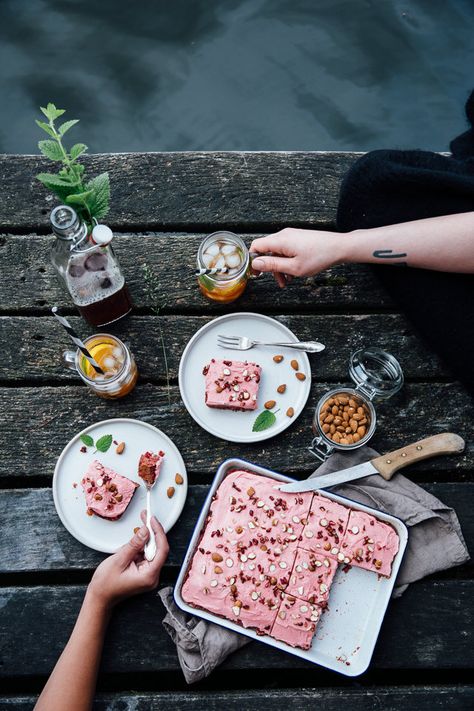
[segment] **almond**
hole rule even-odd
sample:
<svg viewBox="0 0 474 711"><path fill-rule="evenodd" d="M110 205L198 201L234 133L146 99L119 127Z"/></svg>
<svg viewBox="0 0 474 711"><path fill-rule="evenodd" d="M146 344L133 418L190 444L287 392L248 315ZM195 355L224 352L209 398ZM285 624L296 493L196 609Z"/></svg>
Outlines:
<svg viewBox="0 0 474 711"><path fill-rule="evenodd" d="M298 372L296 374L296 378L301 381L307 380L306 379L306 375L304 373Z"/></svg>
<svg viewBox="0 0 474 711"><path fill-rule="evenodd" d="M118 455L122 454L125 448L125 442L120 442L116 448L116 452Z"/></svg>
<svg viewBox="0 0 474 711"><path fill-rule="evenodd" d="M216 565L214 568L215 575L216 574L221 574L223 571L221 567Z"/></svg>
<svg viewBox="0 0 474 711"><path fill-rule="evenodd" d="M276 406L276 401L274 400L268 400L270 401L265 402L264 407L269 410Z"/></svg>
<svg viewBox="0 0 474 711"><path fill-rule="evenodd" d="M291 367L296 371L300 370L299 369L299 365L297 360L296 359L292 359L290 365L291 363Z"/></svg>
<svg viewBox="0 0 474 711"><path fill-rule="evenodd" d="M281 394L285 393L286 389L286 384L282 384L278 386L277 391L277 392Z"/></svg>
<svg viewBox="0 0 474 711"><path fill-rule="evenodd" d="M178 485L182 485L184 481L184 480L181 474L177 473L175 475L175 483Z"/></svg>
<svg viewBox="0 0 474 711"><path fill-rule="evenodd" d="M253 487L249 487L247 491L247 495L250 497L252 497L255 493L255 489Z"/></svg>
<svg viewBox="0 0 474 711"><path fill-rule="evenodd" d="M136 534L140 529L140 527L135 527L133 530L134 534Z"/></svg>
<svg viewBox="0 0 474 711"><path fill-rule="evenodd" d="M294 416L294 409L293 407L289 407L286 412L286 415L291 418L292 417Z"/></svg>
<svg viewBox="0 0 474 711"><path fill-rule="evenodd" d="M215 552L214 554L213 552L211 557L214 562L218 563L222 561L223 559L222 555L219 555L221 554Z"/></svg>
<svg viewBox="0 0 474 711"><path fill-rule="evenodd" d="M117 502L121 502L123 499L123 498L122 494L117 494L115 495L115 499Z"/></svg>
<svg viewBox="0 0 474 711"><path fill-rule="evenodd" d="M282 355L275 355L273 358L274 362L279 363L283 361L284 360L284 356Z"/></svg>
<svg viewBox="0 0 474 711"><path fill-rule="evenodd" d="M173 486L169 486L167 490L167 494L168 498L172 498L175 492L175 488Z"/></svg>

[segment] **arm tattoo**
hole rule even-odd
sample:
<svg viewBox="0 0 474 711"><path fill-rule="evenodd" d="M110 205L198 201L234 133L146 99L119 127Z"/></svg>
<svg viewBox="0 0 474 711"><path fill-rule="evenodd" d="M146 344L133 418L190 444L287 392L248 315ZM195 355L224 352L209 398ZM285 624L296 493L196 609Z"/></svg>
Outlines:
<svg viewBox="0 0 474 711"><path fill-rule="evenodd" d="M407 253L395 253L390 249L385 249L383 250L375 250L373 253L373 257L377 259L400 260L395 262L394 261L394 265L399 266L406 266L408 262L404 261L399 261L406 257L407 257Z"/></svg>

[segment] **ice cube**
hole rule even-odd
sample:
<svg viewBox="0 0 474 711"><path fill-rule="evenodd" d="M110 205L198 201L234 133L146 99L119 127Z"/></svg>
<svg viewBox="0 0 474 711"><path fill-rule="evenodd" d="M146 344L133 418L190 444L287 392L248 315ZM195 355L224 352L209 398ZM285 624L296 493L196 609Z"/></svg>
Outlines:
<svg viewBox="0 0 474 711"><path fill-rule="evenodd" d="M102 382L105 380L106 376L98 373L99 374L96 374L94 379L96 383L97 382Z"/></svg>
<svg viewBox="0 0 474 711"><path fill-rule="evenodd" d="M73 278L78 278L82 276L85 272L85 271L84 267L80 264L76 263L70 263L68 271L69 275Z"/></svg>
<svg viewBox="0 0 474 711"><path fill-rule="evenodd" d="M107 256L104 254L96 252L88 256L84 263L84 266L87 271L95 272L98 271L104 271L107 265Z"/></svg>
<svg viewBox="0 0 474 711"><path fill-rule="evenodd" d="M215 256L210 255L206 252L207 253L204 253L202 258L203 260L203 262L206 268L211 268L211 265L214 261Z"/></svg>
<svg viewBox="0 0 474 711"><path fill-rule="evenodd" d="M226 265L226 260L222 255L218 255L220 256L215 260L214 267L218 269L221 269L225 267Z"/></svg>
<svg viewBox="0 0 474 711"><path fill-rule="evenodd" d="M207 254L214 257L215 256L219 253L219 244L216 242L209 245L206 249L205 254Z"/></svg>
<svg viewBox="0 0 474 711"><path fill-rule="evenodd" d="M116 363L115 359L111 356L106 356L103 360L103 367L109 371L113 369L115 367Z"/></svg>
<svg viewBox="0 0 474 711"><path fill-rule="evenodd" d="M234 251L233 253L226 255L225 259L226 265L230 268L238 268L241 262L241 259L238 253Z"/></svg>
<svg viewBox="0 0 474 711"><path fill-rule="evenodd" d="M123 353L122 348L121 348L117 346L113 348L112 355L117 359L123 359Z"/></svg>
<svg viewBox="0 0 474 711"><path fill-rule="evenodd" d="M220 250L223 255L227 255L231 254L236 251L236 248L234 244L232 244L224 243Z"/></svg>
<svg viewBox="0 0 474 711"><path fill-rule="evenodd" d="M228 275L231 276L232 276L238 273L239 269L237 268L231 268L230 270L229 268Z"/></svg>

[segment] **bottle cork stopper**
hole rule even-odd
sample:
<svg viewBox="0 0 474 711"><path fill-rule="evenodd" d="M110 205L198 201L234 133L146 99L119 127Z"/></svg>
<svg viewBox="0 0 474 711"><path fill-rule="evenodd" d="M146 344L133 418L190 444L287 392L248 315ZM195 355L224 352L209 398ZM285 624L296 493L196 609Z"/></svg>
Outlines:
<svg viewBox="0 0 474 711"><path fill-rule="evenodd" d="M103 224L98 224L93 227L92 233L92 238L95 244L104 246L111 242L113 238L113 233L111 229L107 225Z"/></svg>

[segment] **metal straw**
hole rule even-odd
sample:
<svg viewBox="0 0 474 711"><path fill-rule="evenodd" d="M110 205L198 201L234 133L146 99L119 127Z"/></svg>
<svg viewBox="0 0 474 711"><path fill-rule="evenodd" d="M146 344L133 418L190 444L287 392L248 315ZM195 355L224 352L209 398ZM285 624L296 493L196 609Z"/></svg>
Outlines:
<svg viewBox="0 0 474 711"><path fill-rule="evenodd" d="M205 268L199 269L195 272L196 276L209 275L221 274L225 274L229 271L226 267L224 268Z"/></svg>
<svg viewBox="0 0 474 711"><path fill-rule="evenodd" d="M105 373L87 349L83 342L76 333L66 318L63 317L58 314L58 309L55 305L52 310L52 312L55 317L64 328L72 340L82 353L95 370L98 373L104 375Z"/></svg>

